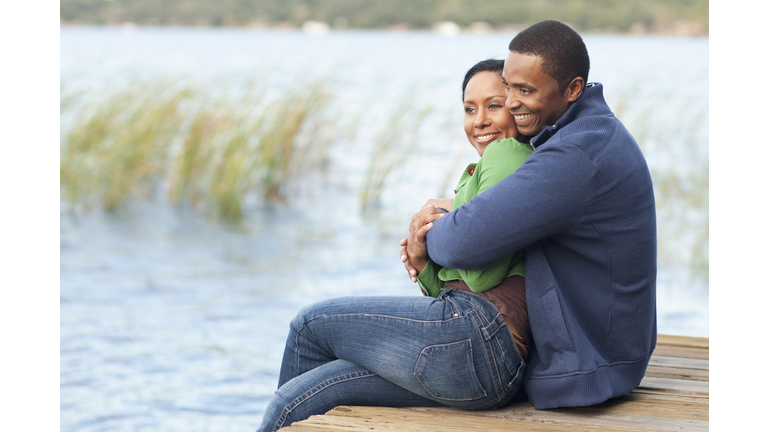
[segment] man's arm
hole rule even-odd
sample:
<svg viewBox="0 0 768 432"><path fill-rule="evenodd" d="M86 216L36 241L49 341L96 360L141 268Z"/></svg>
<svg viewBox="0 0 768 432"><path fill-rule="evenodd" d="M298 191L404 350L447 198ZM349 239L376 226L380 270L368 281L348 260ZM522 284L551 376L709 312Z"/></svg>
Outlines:
<svg viewBox="0 0 768 432"><path fill-rule="evenodd" d="M577 147L561 141L554 145L544 145L537 149L518 170L456 210L435 221L426 237L429 256L435 262L448 268L480 269L500 258L513 253L536 241L570 228L578 223L592 200L594 168L588 157Z"/></svg>
<svg viewBox="0 0 768 432"><path fill-rule="evenodd" d="M516 142L505 140L492 143L486 148L483 156L478 163L474 175L478 183L477 195L481 194L516 171L526 160L531 154L530 147ZM484 292L498 285L507 275L514 259L520 260L520 256L511 253L478 270L456 269L461 278L473 292ZM476 195L468 201L476 199Z"/></svg>

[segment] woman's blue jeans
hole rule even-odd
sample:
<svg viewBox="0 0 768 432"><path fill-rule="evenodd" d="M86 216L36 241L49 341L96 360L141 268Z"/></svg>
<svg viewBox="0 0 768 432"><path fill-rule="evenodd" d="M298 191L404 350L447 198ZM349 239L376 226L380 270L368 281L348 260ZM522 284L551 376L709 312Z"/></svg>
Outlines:
<svg viewBox="0 0 768 432"><path fill-rule="evenodd" d="M485 298L458 290L445 289L437 299L429 297L344 297L319 302L306 307L292 320L283 358L277 391L268 406L259 431L274 431L315 414L322 414L340 405L411 406L448 406L469 409L487 409L500 407L508 403L519 387L525 365L518 352L511 332L499 311Z"/></svg>

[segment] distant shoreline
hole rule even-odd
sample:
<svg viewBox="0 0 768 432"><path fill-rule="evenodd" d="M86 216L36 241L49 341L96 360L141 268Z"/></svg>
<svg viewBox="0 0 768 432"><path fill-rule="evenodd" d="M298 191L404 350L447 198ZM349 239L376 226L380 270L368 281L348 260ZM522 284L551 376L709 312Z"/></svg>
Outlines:
<svg viewBox="0 0 768 432"><path fill-rule="evenodd" d="M299 26L288 26L284 25L272 26L232 26L160 24L139 24L131 22L104 24L100 23L66 22L61 21L60 28L100 28L123 29L198 29L245 30L258 32L263 31L294 33L302 32L314 36L323 36L328 33L361 32L388 32L394 34L419 33L441 34L440 32L429 28L363 28L330 28L320 34L314 34ZM699 38L709 39L709 32L701 33L668 30L662 31L632 32L625 32L614 30L594 29L578 31L583 35L647 36L668 37ZM459 35L515 34L526 27L521 25L490 29L486 31L475 31L463 29L455 34L442 34L447 37Z"/></svg>

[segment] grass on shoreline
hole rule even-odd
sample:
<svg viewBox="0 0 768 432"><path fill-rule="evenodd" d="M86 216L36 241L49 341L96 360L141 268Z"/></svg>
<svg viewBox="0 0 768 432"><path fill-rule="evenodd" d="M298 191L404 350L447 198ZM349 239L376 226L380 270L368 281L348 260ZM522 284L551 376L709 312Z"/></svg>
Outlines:
<svg viewBox="0 0 768 432"><path fill-rule="evenodd" d="M245 199L282 200L286 198L288 188L328 157L329 146L322 130L326 125L322 114L329 101L324 82L303 86L299 90L285 90L273 98L287 103L278 103L265 99L266 88L256 87L239 98L216 97L198 87L156 81L130 86L78 107L71 125L62 137L60 171L63 198L71 202L113 211L131 197L145 198L155 195L163 186L170 201L178 204L187 202L228 219L238 219L242 214ZM63 99L62 116L74 105L68 96Z"/></svg>
<svg viewBox="0 0 768 432"><path fill-rule="evenodd" d="M369 157L359 185L354 185L362 211L381 204L384 187L409 181L396 176L415 149L416 135L435 112L423 107L412 88L389 109L380 131L367 142L356 135L361 128L361 117L341 112L339 101L330 96L332 84L325 80L279 90L264 79L238 96L218 94L198 85L156 80L134 83L92 99L80 94L62 94L61 101L62 126L60 158L61 199L78 207L115 210L131 199L145 199L160 196L177 205L191 205L221 220L238 221L251 204L269 201L281 202L299 198L304 184L316 189L331 186L323 182L326 172L335 165L331 154L341 141L348 140L363 153L368 150ZM701 135L708 125L706 108L697 113L685 108L678 113L655 114L640 106L630 106L633 99L621 94L611 105L651 160L661 154L665 166L649 164L655 188L660 261L687 266L694 277L708 281L709 257L709 157L701 148L709 138ZM676 119L674 130L660 130L665 115Z"/></svg>

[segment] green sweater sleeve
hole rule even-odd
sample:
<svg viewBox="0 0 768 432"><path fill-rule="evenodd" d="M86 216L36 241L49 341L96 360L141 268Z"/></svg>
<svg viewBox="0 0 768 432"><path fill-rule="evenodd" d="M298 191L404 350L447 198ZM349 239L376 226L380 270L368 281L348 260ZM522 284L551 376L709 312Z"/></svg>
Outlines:
<svg viewBox="0 0 768 432"><path fill-rule="evenodd" d="M473 196L481 193L514 172L528 157L532 151L531 147L510 138L491 143L485 150L483 155L478 163L473 176L478 176L465 186ZM524 254L520 252L499 259L484 269L478 270L444 269L437 275L443 280L462 279L474 293L486 291L496 286L505 278L514 274L524 276ZM468 201L468 196L462 198ZM477 192L472 190L476 187ZM476 186L472 184L476 181Z"/></svg>
<svg viewBox="0 0 768 432"><path fill-rule="evenodd" d="M418 284L421 289L429 295L436 298L440 294L440 290L444 287L444 282L438 278L438 272L443 268L429 259L428 259L425 267L417 277Z"/></svg>

